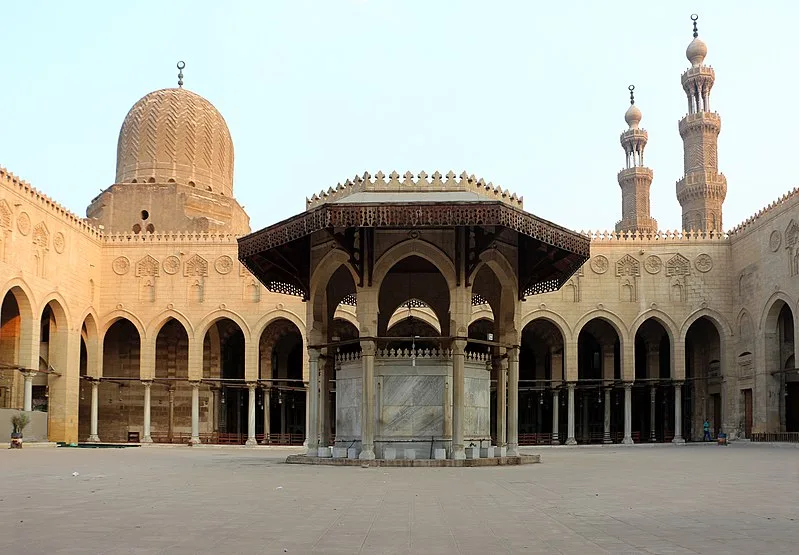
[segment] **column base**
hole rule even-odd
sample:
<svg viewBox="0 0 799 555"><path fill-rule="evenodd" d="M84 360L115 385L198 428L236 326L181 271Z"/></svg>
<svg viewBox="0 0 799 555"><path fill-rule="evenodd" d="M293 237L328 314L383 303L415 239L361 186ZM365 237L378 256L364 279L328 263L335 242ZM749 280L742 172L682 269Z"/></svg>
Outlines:
<svg viewBox="0 0 799 555"><path fill-rule="evenodd" d="M655 443L657 442L657 438L654 436L650 436L649 441L651 443Z"/></svg>
<svg viewBox="0 0 799 555"><path fill-rule="evenodd" d="M676 445L683 445L686 443L685 442L684 438L680 437L675 437L674 439L673 437L672 443Z"/></svg>
<svg viewBox="0 0 799 555"><path fill-rule="evenodd" d="M452 446L451 455L450 459L457 460L465 460L466 456L465 449L463 445Z"/></svg>
<svg viewBox="0 0 799 555"><path fill-rule="evenodd" d="M554 445L560 445L560 441L557 434L553 434L551 441L551 444Z"/></svg>
<svg viewBox="0 0 799 555"><path fill-rule="evenodd" d="M153 441L150 435L145 435L141 441L141 443L153 443Z"/></svg>
<svg viewBox="0 0 799 555"><path fill-rule="evenodd" d="M627 445L633 445L634 443L632 437L626 437L622 440L622 444Z"/></svg>
<svg viewBox="0 0 799 555"><path fill-rule="evenodd" d="M519 447L517 443L509 443L507 447L507 456L519 456Z"/></svg>
<svg viewBox="0 0 799 555"><path fill-rule="evenodd" d="M306 455L310 457L318 457L318 447L306 445L304 445L304 446L306 450Z"/></svg>
<svg viewBox="0 0 799 555"><path fill-rule="evenodd" d="M375 460L376 458L375 454L373 449L363 449L357 457L361 460Z"/></svg>
<svg viewBox="0 0 799 555"><path fill-rule="evenodd" d="M603 444L611 444L613 443L612 439L608 436L605 436L603 439Z"/></svg>
<svg viewBox="0 0 799 555"><path fill-rule="evenodd" d="M257 446L258 444L255 438L248 438L245 443L245 446Z"/></svg>
<svg viewBox="0 0 799 555"><path fill-rule="evenodd" d="M100 443L101 441L98 435L97 434L93 434L88 437L86 441L90 443Z"/></svg>
<svg viewBox="0 0 799 555"><path fill-rule="evenodd" d="M566 439L565 445L577 445L577 442L575 438L573 437Z"/></svg>
<svg viewBox="0 0 799 555"><path fill-rule="evenodd" d="M189 445L197 445L201 444L201 439L200 441L199 437L191 437L189 441Z"/></svg>

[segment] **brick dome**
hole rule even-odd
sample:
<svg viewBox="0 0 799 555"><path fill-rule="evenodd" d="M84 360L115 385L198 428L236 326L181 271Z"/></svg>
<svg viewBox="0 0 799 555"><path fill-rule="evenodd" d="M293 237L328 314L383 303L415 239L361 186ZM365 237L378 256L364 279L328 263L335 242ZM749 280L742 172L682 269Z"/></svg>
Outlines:
<svg viewBox="0 0 799 555"><path fill-rule="evenodd" d="M135 103L125 118L119 134L117 156L116 183L177 183L232 197L234 154L232 140L225 120L212 104L202 97L183 88L171 88L151 92Z"/></svg>

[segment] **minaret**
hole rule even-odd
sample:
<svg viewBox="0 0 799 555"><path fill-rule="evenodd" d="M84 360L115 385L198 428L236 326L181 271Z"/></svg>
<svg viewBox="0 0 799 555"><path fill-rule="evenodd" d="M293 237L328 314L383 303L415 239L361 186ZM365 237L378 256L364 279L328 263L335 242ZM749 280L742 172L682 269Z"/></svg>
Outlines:
<svg viewBox="0 0 799 555"><path fill-rule="evenodd" d="M621 134L620 141L626 155L626 168L618 172L618 182L622 192L622 218L616 225L616 232L629 231L636 231L644 233L651 233L657 231L657 223L650 215L650 188L653 178L653 171L643 165L643 154L648 138L648 132L638 127L643 115L640 110L635 104L634 95L634 86L630 84L630 106L626 112L624 117L629 128Z"/></svg>
<svg viewBox="0 0 799 555"><path fill-rule="evenodd" d="M679 123L679 131L684 143L684 176L676 185L677 198L682 207L682 224L684 230L723 232L722 205L727 191L726 178L718 172L717 140L720 130L720 118L718 114L710 111L710 94L715 78L714 69L703 64L707 51L705 43L698 38L697 24L698 16L694 14L691 18L693 22L693 39L687 48L686 55L692 66L682 75L681 80L688 102L688 113Z"/></svg>

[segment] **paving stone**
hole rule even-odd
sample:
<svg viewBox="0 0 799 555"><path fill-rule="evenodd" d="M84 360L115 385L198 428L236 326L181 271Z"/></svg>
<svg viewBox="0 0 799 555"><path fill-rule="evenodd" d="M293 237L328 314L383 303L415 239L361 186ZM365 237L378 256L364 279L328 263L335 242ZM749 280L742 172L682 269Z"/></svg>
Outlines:
<svg viewBox="0 0 799 555"><path fill-rule="evenodd" d="M798 450L734 445L728 448L524 449L528 453L542 453L542 464L515 467L433 468L328 467L284 464L288 449L77 449L0 451L0 472L6 485L0 492L0 552L51 553L350 553L769 553L794 553L799 540L799 506L796 500Z"/></svg>

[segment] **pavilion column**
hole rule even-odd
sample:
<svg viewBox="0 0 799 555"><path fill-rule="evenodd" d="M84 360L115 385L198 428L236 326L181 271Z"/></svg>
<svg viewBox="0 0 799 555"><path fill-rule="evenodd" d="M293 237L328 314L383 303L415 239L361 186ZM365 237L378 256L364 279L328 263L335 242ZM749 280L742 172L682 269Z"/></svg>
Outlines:
<svg viewBox="0 0 799 555"><path fill-rule="evenodd" d="M257 445L256 436L256 382L250 382L247 384L248 388L248 429L247 427L248 436L245 445L250 446Z"/></svg>
<svg viewBox="0 0 799 555"><path fill-rule="evenodd" d="M365 340L360 342L362 351L361 355L362 359L362 404L361 427L361 451L359 455L359 459L368 460L374 460L376 457L374 449L374 432L375 410L374 379L374 367L376 348L376 344L374 340Z"/></svg>
<svg viewBox="0 0 799 555"><path fill-rule="evenodd" d="M98 434L98 419L99 397L99 380L91 380L91 396L90 429L90 434L87 440L89 442L97 443L101 441Z"/></svg>
<svg viewBox="0 0 799 555"><path fill-rule="evenodd" d="M675 444L682 444L686 442L682 436L682 412L681 389L682 383L677 381L674 385L674 437L672 441Z"/></svg>
<svg viewBox="0 0 799 555"><path fill-rule="evenodd" d="M191 416L191 433L190 444L195 445L201 443L199 435L199 390L200 382L196 381L191 381L192 393Z"/></svg>
<svg viewBox="0 0 799 555"><path fill-rule="evenodd" d="M552 445L557 445L560 443L559 438L559 389L552 389L552 401L553 405L552 410L552 434L551 441Z"/></svg>
<svg viewBox="0 0 799 555"><path fill-rule="evenodd" d="M463 418L465 395L464 396L465 380L465 352L466 340L454 340L452 346L453 368L453 409L452 422L453 430L451 454L451 459L465 459L464 436L464 418Z"/></svg>
<svg viewBox="0 0 799 555"><path fill-rule="evenodd" d="M628 445L633 445L633 440L631 434L631 394L632 382L624 382L624 437L622 443Z"/></svg>
<svg viewBox="0 0 799 555"><path fill-rule="evenodd" d="M611 414L611 387L604 387L604 424L603 443L608 444L612 443L610 432Z"/></svg>
<svg viewBox="0 0 799 555"><path fill-rule="evenodd" d="M168 392L168 404L169 402L168 411L168 440L171 444L174 434L174 418L175 396L175 390L174 385L170 385Z"/></svg>
<svg viewBox="0 0 799 555"><path fill-rule="evenodd" d="M568 382L567 385L568 396L567 401L567 436L566 445L576 445L575 432L575 390L576 382Z"/></svg>
<svg viewBox="0 0 799 555"><path fill-rule="evenodd" d="M35 377L36 372L27 372L23 372L24 384L24 390L23 411L32 411L32 382L34 375Z"/></svg>
<svg viewBox="0 0 799 555"><path fill-rule="evenodd" d="M508 362L507 358L501 358L496 361L497 375L497 420L496 443L498 447L506 446L507 442L507 380Z"/></svg>
<svg viewBox="0 0 799 555"><path fill-rule="evenodd" d="M332 435L330 416L330 412L332 404L330 401L330 381L332 374L334 360L333 359L333 349L326 349L326 354L330 355L323 358L320 366L319 403L320 435L320 446L325 447L330 446Z"/></svg>
<svg viewBox="0 0 799 555"><path fill-rule="evenodd" d="M655 423L656 415L656 386L652 385L650 388L650 433L649 442L656 442L656 427Z"/></svg>
<svg viewBox="0 0 799 555"><path fill-rule="evenodd" d="M152 443L151 432L151 389L152 381L146 380L141 382L144 388L143 425L143 434L142 443Z"/></svg>
<svg viewBox="0 0 799 555"><path fill-rule="evenodd" d="M263 444L268 446L270 438L271 422L270 420L271 416L271 397L269 388L265 387L263 390L263 408L264 412L263 416L264 428L264 435Z"/></svg>
<svg viewBox="0 0 799 555"><path fill-rule="evenodd" d="M321 354L319 349L309 348L309 371L308 402L307 442L307 454L314 457L318 456L319 438L319 359Z"/></svg>
<svg viewBox="0 0 799 555"><path fill-rule="evenodd" d="M518 428L519 418L518 404L519 398L519 347L512 347L507 350L508 356L508 412L507 416L508 424L508 447L507 452L508 456L519 456L519 450Z"/></svg>

